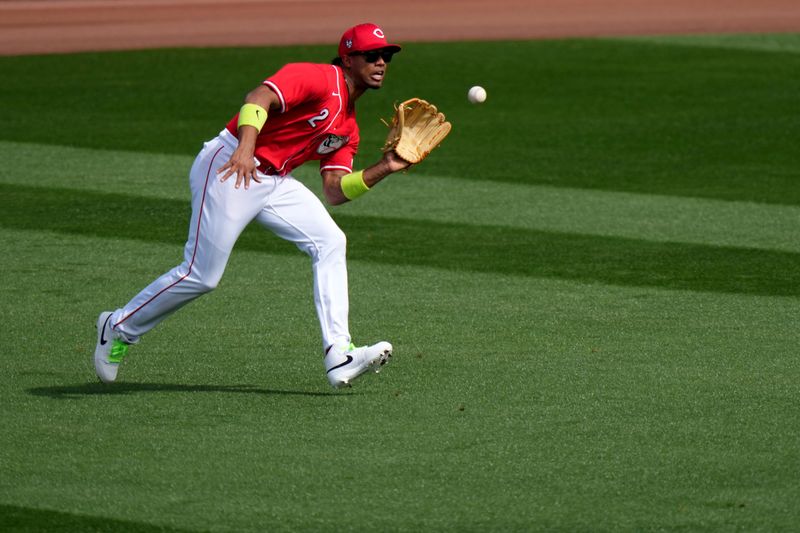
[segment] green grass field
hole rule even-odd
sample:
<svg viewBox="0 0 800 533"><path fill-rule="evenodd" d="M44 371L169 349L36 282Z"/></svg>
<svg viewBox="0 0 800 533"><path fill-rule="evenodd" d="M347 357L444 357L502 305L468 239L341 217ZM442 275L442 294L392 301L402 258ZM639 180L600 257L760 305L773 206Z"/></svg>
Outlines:
<svg viewBox="0 0 800 533"><path fill-rule="evenodd" d="M382 374L363 378L349 391L333 391L325 380L307 256L255 226L244 232L218 290L177 313L133 348L114 386L97 383L91 361L98 312L122 305L143 286L181 260L189 213L188 170L196 151L236 112L245 93L286 61L328 61L333 48L196 49L0 58L0 352L4 361L0 385L0 531L242 531L788 531L800 528L800 240L800 114L800 34L408 45L392 64L385 88L360 100L361 167L378 158L392 103L417 95L437 103L455 126L445 144L417 169L391 177L360 200L331 210L349 237L351 326L357 343L392 340L396 357ZM468 105L465 91L476 83L488 88L486 105ZM301 168L296 176L319 192L316 167Z"/></svg>

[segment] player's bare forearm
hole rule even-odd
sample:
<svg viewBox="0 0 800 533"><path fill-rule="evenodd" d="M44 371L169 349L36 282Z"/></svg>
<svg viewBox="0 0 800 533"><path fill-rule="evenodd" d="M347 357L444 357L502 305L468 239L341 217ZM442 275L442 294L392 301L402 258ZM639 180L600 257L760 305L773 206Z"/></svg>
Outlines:
<svg viewBox="0 0 800 533"><path fill-rule="evenodd" d="M410 164L397 156L395 153L390 151L386 153L378 162L371 166L364 169L363 174L363 178L364 182L370 189L385 178L391 174L408 168ZM323 191L327 201L331 205L339 205L350 201L344 194L341 187L341 179L347 173L340 171L326 171L322 173L323 183Z"/></svg>
<svg viewBox="0 0 800 533"><path fill-rule="evenodd" d="M260 183L257 173L257 165L254 156L256 141L259 132L254 126L242 125L237 132L239 143L231 157L217 172L222 183L235 174L236 178L235 187L239 188L243 181L247 190L251 180ZM245 103L257 105L267 110L272 110L280 108L280 101L276 94L267 86L261 85L249 92L245 98Z"/></svg>

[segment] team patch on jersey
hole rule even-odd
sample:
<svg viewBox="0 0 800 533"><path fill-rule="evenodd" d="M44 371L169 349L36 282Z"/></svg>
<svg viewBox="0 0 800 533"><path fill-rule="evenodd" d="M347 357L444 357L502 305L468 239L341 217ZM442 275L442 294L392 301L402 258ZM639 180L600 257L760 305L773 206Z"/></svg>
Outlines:
<svg viewBox="0 0 800 533"><path fill-rule="evenodd" d="M333 134L329 134L320 144L317 149L317 154L328 154L333 152L337 150L343 146L348 143L349 137L347 136L340 136Z"/></svg>

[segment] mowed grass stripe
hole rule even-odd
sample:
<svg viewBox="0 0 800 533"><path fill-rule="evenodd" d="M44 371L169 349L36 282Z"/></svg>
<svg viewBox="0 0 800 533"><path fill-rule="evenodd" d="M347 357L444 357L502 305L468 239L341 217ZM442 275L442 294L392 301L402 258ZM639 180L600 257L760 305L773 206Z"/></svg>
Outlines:
<svg viewBox="0 0 800 533"><path fill-rule="evenodd" d="M797 234L800 207L758 203L580 189L550 186L477 181L429 175L424 164L406 174L398 174L380 184L375 193L332 210L336 215L345 214L402 218L471 225L501 226L555 232L630 238L662 242L674 242L800 252ZM188 172L194 157L43 145L31 143L0 142L0 160L40 162L23 173L16 168L0 168L0 182L85 190L189 201ZM295 175L322 198L321 182L316 164L311 163L297 170Z"/></svg>
<svg viewBox="0 0 800 533"><path fill-rule="evenodd" d="M461 270L596 282L626 286L648 286L669 289L784 296L800 296L800 254L795 253L677 243L662 243L635 239L540 231L506 227L461 224L363 216L339 215L335 218L350 237L349 257L353 260L404 265L428 266L452 270ZM189 210L188 202L118 194L12 185L0 185L1 208L0 225L10 228L98 236L111 239L131 239L179 244L184 242ZM294 246L270 235L253 225L243 234L237 245L238 249L255 250L271 253L298 253Z"/></svg>
<svg viewBox="0 0 800 533"><path fill-rule="evenodd" d="M679 46L721 48L727 49L787 53L800 53L800 34L784 33L775 33L773 34L709 34L687 35L666 35L625 37L618 39L624 42L632 42L653 43L668 46Z"/></svg>
<svg viewBox="0 0 800 533"><path fill-rule="evenodd" d="M11 505L0 505L0 527L3 531L32 532L71 533L77 531L128 533L190 533L189 529L177 529L170 527L139 522L113 519L97 516L97 517L71 513Z"/></svg>
<svg viewBox="0 0 800 533"><path fill-rule="evenodd" d="M454 131L424 168L425 173L473 180L535 184L795 205L800 205L800 191L796 186L800 157L795 140L800 137L800 122L793 113L800 88L800 54L698 46L671 46L637 41L589 40L459 43L410 43L392 64L386 86L359 101L361 148L356 167L372 164L387 132L377 118L391 115L392 104L416 94L437 104L454 124ZM330 46L203 50L169 50L0 58L5 83L0 90L0 139L188 155L196 153L201 141L215 135L238 109L243 95L286 61L328 61L333 53ZM464 92L477 80L486 80L490 100L478 107L467 103ZM470 57L473 65L468 71L451 57ZM41 101L52 101L57 94L56 106L40 106ZM218 75L219 65L225 65L224 75Z"/></svg>
<svg viewBox="0 0 800 533"><path fill-rule="evenodd" d="M473 181L411 174L407 176L397 176L381 184L378 192L365 199L336 208L340 212L357 215L374 215L470 225L502 226L533 230L646 240L794 252L800 252L800 242L797 238L800 207L667 196L545 186ZM319 177L303 180L315 191L322 195Z"/></svg>

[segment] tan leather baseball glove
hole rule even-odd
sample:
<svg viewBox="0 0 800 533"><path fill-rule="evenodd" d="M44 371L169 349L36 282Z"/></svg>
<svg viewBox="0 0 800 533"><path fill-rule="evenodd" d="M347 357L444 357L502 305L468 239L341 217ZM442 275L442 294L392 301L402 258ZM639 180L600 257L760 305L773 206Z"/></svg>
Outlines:
<svg viewBox="0 0 800 533"><path fill-rule="evenodd" d="M451 123L446 121L444 114L438 111L435 105L418 98L412 98L399 104L392 120L385 144L382 149L384 153L393 149L399 157L413 164L419 163L427 157L433 149L437 147L448 134L452 127Z"/></svg>

